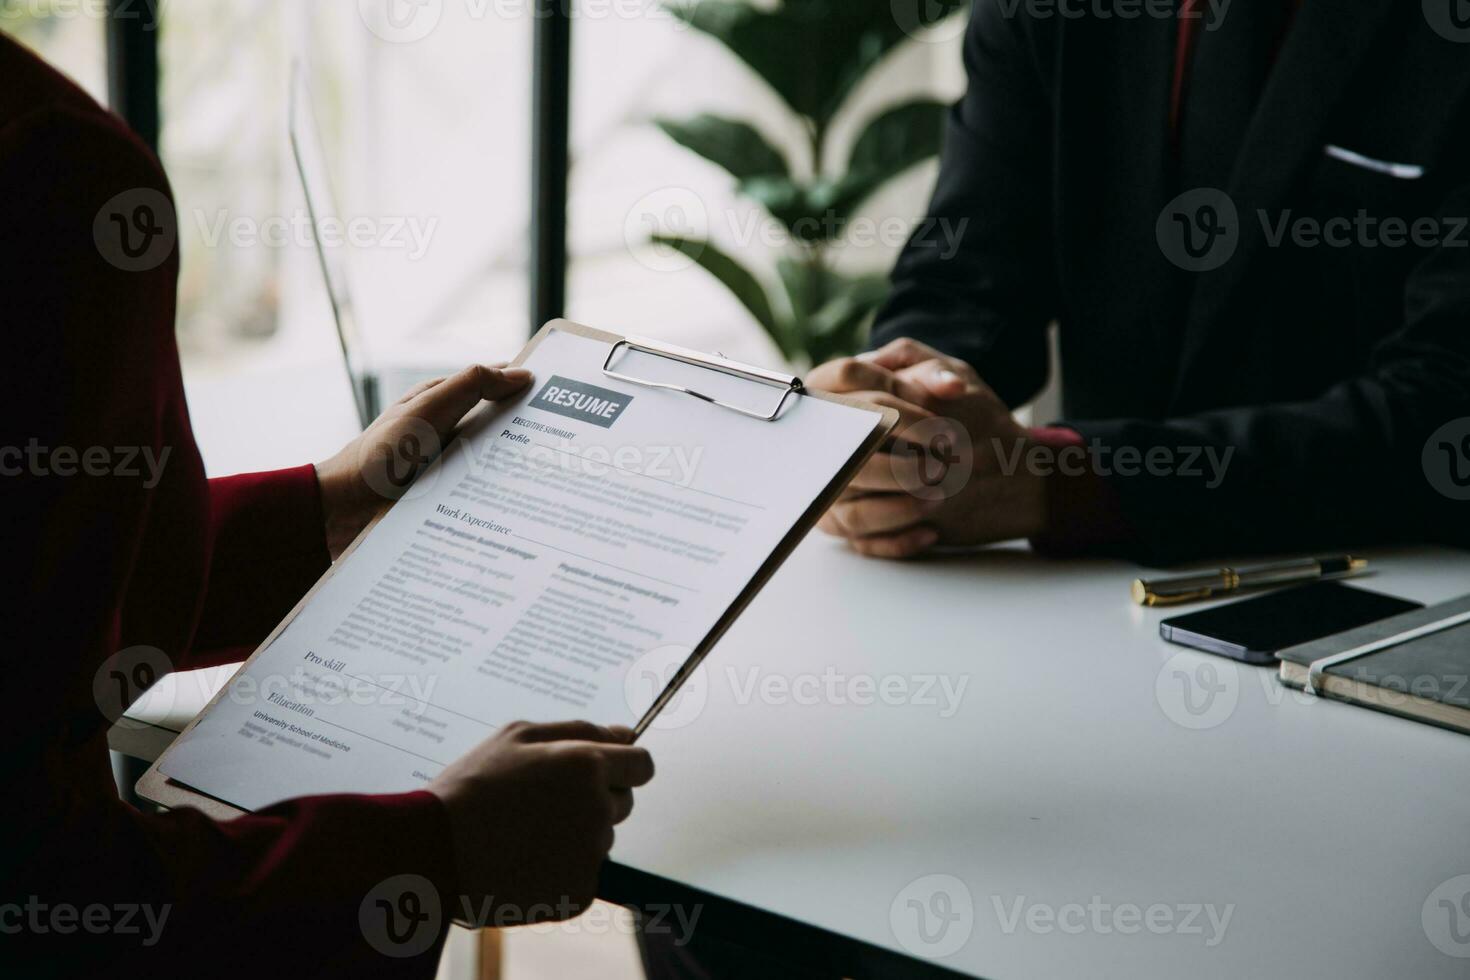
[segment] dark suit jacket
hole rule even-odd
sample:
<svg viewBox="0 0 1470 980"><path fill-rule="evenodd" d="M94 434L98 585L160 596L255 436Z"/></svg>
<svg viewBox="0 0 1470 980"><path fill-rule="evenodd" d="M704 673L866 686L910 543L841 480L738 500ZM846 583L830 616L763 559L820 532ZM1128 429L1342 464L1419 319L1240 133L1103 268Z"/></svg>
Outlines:
<svg viewBox="0 0 1470 980"><path fill-rule="evenodd" d="M1210 490L1209 475L1109 475L1133 532L1130 551L1158 562L1255 550L1290 550L1399 539L1470 541L1470 505L1435 491L1420 460L1427 440L1441 424L1470 415L1470 74L1470 44L1451 41L1430 27L1418 2L1306 0L1281 50L1224 191L1237 212L1235 252L1216 269L1184 272L1164 253L1157 226L1180 187L1168 127L1177 20L1028 17L1025 4L978 0L964 47L970 89L952 111L931 217L966 227L958 255L917 235L895 266L895 292L875 326L875 345L908 334L971 362L1010 405L1028 401L1047 380L1046 326L1059 322L1065 423L1106 449L1167 447L1176 466L1197 449L1233 450L1223 483ZM1355 218L1361 208L1370 218L1435 219L1443 244L1301 244L1270 241L1281 220ZM1354 154L1423 168L1412 180L1340 158Z"/></svg>

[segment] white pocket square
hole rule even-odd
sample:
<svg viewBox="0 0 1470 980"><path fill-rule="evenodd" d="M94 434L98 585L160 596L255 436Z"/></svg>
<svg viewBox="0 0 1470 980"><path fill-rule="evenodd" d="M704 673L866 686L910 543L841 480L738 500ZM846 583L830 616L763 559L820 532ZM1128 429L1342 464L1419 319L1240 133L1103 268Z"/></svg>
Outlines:
<svg viewBox="0 0 1470 980"><path fill-rule="evenodd" d="M1415 180L1423 177L1423 166L1375 159L1334 144L1327 144L1324 149L1325 155L1349 164L1404 180Z"/></svg>

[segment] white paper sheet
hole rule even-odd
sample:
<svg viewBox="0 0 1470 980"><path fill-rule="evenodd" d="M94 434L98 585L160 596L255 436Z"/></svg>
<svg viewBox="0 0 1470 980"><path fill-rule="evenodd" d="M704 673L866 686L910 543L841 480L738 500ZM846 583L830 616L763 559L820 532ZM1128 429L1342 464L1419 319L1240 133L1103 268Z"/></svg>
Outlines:
<svg viewBox="0 0 1470 980"><path fill-rule="evenodd" d="M234 679L222 700L164 758L160 769L171 778L247 810L306 793L403 791L422 787L447 764L508 721L581 719L632 726L878 422L878 414L811 398L797 398L777 422L764 422L679 394L613 381L601 372L608 344L553 330L525 362L536 378L525 395L478 419L412 487L268 648ZM773 404L780 392L747 382L720 394ZM708 386L708 369L664 364L660 381L684 371L691 386Z"/></svg>

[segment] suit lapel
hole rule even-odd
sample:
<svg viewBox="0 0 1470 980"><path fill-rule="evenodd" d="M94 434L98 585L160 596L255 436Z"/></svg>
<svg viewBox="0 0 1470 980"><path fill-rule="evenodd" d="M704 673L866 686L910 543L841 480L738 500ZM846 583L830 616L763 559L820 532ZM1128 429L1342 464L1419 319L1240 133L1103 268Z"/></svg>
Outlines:
<svg viewBox="0 0 1470 980"><path fill-rule="evenodd" d="M1247 133L1226 189L1237 210L1240 233L1236 253L1218 270L1198 274L1187 322L1175 393L1176 399L1196 383L1196 372L1222 378L1221 361L1239 357L1247 347L1242 332L1247 325L1226 322L1239 308L1235 306L1254 268L1269 257L1259 215L1263 212L1273 219L1321 152L1325 128L1350 79L1377 38L1394 0L1352 0L1348 2L1306 0L1287 36Z"/></svg>

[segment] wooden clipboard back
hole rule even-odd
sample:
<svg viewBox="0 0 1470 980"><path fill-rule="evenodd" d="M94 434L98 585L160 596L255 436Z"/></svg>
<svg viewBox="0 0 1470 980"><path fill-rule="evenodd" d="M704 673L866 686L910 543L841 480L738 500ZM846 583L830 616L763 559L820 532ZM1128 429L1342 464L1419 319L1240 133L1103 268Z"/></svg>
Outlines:
<svg viewBox="0 0 1470 980"><path fill-rule="evenodd" d="M863 443L792 527L688 659L635 728L639 735L672 697L809 532L850 481L896 426L900 415L894 408L881 407L847 396L801 389L802 396L836 403L875 414L880 419ZM137 795L166 808L191 807L219 820L228 820L247 812L168 778L160 768L170 752L166 749L136 784ZM391 507L390 501L383 508L252 654L236 674L242 677L252 664L298 616L342 564L347 561ZM545 324L509 365L520 366L553 331L561 331L607 344L611 347L630 338L560 319ZM198 722L230 691L227 683L179 735L186 738ZM495 409L486 404L470 416ZM772 417L769 424L780 425L780 417Z"/></svg>

